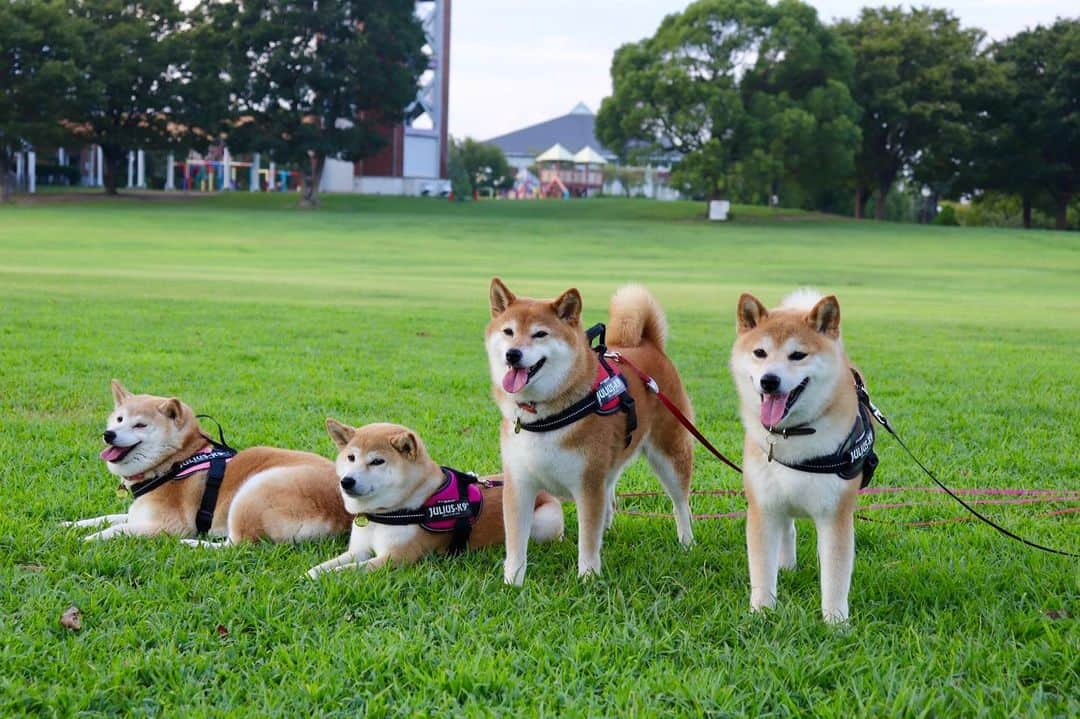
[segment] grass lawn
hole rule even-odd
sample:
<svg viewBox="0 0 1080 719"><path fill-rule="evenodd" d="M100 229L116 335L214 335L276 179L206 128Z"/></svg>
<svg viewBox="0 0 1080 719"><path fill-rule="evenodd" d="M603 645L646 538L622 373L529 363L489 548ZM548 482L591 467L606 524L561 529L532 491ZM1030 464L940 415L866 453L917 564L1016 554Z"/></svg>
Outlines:
<svg viewBox="0 0 1080 719"><path fill-rule="evenodd" d="M497 423L482 343L489 277L498 273L519 294L549 297L572 285L582 289L586 322L603 320L611 292L628 280L647 283L667 309L672 330L669 353L683 374L702 429L737 459L742 441L728 365L738 293L750 290L770 306L803 284L838 294L846 342L880 404L916 452L954 486L1080 489L1080 234L902 226L737 208L735 224L707 225L700 206L627 201L453 204L432 200L329 197L317 213L293 210L295 197L239 195L175 202L127 198L0 208L0 716L665 715L1077 716L1080 712L1080 562L1028 550L971 521L916 528L896 522L952 518L963 511L938 495L897 494L918 506L867 513L882 522L858 522L851 626L835 630L821 623L813 526L799 524L799 569L781 576L778 610L751 617L742 519L701 520L692 550L678 548L673 519L620 514L604 540L604 577L586 584L577 581L574 508L568 504L566 541L532 548L525 588L503 587L498 548L375 574L341 573L311 583L303 571L343 550L346 540L201 552L165 538L87 544L58 521L124 510L98 454L112 376L133 390L176 395L220 420L234 446L273 444L333 454L322 423L328 414L352 424L392 420L416 427L440 462L489 473L499 469ZM988 514L1035 541L1080 552L1075 514L1044 515L1073 504L982 506ZM928 483L887 435L879 441L878 487L924 487ZM701 450L696 457L695 490L737 489L741 480ZM741 510L740 496L696 495L697 514ZM622 491L660 489L642 462L624 475ZM636 512L667 512L666 499L633 496L621 505ZM59 616L72 603L84 612L81 632L61 628Z"/></svg>

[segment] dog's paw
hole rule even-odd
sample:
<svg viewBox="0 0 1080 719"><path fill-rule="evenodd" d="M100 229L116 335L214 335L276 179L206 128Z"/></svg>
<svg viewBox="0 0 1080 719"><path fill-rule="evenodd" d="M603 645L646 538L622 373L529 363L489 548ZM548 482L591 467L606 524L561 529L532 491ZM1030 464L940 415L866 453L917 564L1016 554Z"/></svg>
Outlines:
<svg viewBox="0 0 1080 719"><path fill-rule="evenodd" d="M312 568L307 571L304 576L311 580L317 580L321 573L317 568Z"/></svg>

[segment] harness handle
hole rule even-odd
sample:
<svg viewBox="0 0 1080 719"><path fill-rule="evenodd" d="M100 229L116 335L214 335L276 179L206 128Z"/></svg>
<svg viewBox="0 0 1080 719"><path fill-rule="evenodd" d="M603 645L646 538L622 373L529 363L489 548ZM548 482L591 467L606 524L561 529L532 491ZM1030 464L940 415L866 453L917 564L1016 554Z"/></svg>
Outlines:
<svg viewBox="0 0 1080 719"><path fill-rule="evenodd" d="M208 437L205 438L210 442L224 448L232 449L225 440L222 427L218 421L213 417L207 414L197 414L196 419L208 419L214 423L217 426L220 442L214 443L212 439Z"/></svg>

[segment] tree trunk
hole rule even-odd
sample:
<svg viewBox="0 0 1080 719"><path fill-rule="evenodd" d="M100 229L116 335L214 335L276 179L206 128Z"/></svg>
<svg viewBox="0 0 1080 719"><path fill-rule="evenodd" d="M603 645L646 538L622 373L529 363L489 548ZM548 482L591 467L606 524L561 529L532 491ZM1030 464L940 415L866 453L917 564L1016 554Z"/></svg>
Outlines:
<svg viewBox="0 0 1080 719"><path fill-rule="evenodd" d="M1023 207L1022 212L1022 220L1024 229L1031 229L1032 223L1032 198L1028 195L1024 195L1022 198Z"/></svg>
<svg viewBox="0 0 1080 719"><path fill-rule="evenodd" d="M114 196L118 195L118 180L123 170L123 165L125 157L125 153L118 146L109 144L102 144L103 172L103 179L105 194L110 196Z"/></svg>
<svg viewBox="0 0 1080 719"><path fill-rule="evenodd" d="M1060 230L1068 230L1067 215L1067 211L1072 194L1068 192L1060 194L1057 201L1055 229Z"/></svg>
<svg viewBox="0 0 1080 719"><path fill-rule="evenodd" d="M8 159L8 155L6 149L0 148L0 201L5 202L9 201L13 191L13 186Z"/></svg>
<svg viewBox="0 0 1080 719"><path fill-rule="evenodd" d="M875 215L875 219L880 221L885 219L886 199L889 191L888 187L878 188L876 198Z"/></svg>
<svg viewBox="0 0 1080 719"><path fill-rule="evenodd" d="M309 171L304 174L302 197L300 201L300 207L313 209L319 207L318 189L321 183L321 178L325 164L325 155L321 153L310 153L310 164Z"/></svg>
<svg viewBox="0 0 1080 719"><path fill-rule="evenodd" d="M866 187L857 187L855 191L855 206L854 210L856 219L864 219L866 212L866 204L868 199L869 191Z"/></svg>

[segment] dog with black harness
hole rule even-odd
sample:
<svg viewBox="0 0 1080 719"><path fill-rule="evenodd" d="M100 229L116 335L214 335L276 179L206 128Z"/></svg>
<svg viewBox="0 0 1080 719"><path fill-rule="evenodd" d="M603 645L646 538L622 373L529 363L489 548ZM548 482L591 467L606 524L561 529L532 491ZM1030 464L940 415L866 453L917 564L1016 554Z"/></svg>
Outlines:
<svg viewBox="0 0 1080 719"><path fill-rule="evenodd" d="M219 441L215 441L200 427L199 418L188 405L176 398L131 393L114 379L112 385L114 404L102 436L106 446L100 455L110 473L120 478L120 489L133 497L127 512L64 523L69 526L102 528L85 538L94 541L121 536L175 535L193 543L217 547L223 543L192 539L196 536L225 537L232 543L265 540L288 542L338 535L348 531L351 521L338 492L338 479L332 462L315 454L271 447L254 447L239 451L228 446L219 427Z"/></svg>
<svg viewBox="0 0 1080 719"><path fill-rule="evenodd" d="M679 542L687 547L693 540L689 500L694 441L673 414L669 412L636 372L621 372L616 356L633 363L664 387L671 401L683 415L692 416L691 405L675 367L664 351L668 324L659 303L643 286L623 286L611 299L604 341L601 325L588 332L582 324L582 297L576 288L548 300L517 297L496 277L490 285L491 319L484 334L495 401L501 413L501 453L506 485L506 557L503 581L518 586L524 581L533 501L538 492L547 491L561 497L572 497L578 510L578 575L584 577L601 573L600 552L604 531L612 522L616 483L626 465L643 452L672 502Z"/></svg>
<svg viewBox="0 0 1080 719"><path fill-rule="evenodd" d="M777 570L795 568L795 518L808 517L816 524L820 572L822 616L829 622L845 622L849 615L848 597L854 561L854 513L859 488L867 485L877 465L872 408L861 376L853 367L841 343L839 304L835 297L802 290L787 297L779 308L768 310L754 297L744 293L737 306L737 336L731 356L731 369L739 397L745 433L743 468L744 486L748 504L747 535L752 611L773 608L777 599Z"/></svg>
<svg viewBox="0 0 1080 719"><path fill-rule="evenodd" d="M356 517L347 551L307 571L312 579L325 572L346 569L374 570L389 564L410 564L428 555L438 553L454 554L503 542L502 482L499 476L481 477L434 463L420 437L409 428L395 424L377 423L355 428L327 418L327 431L339 450L336 466L344 505ZM564 521L560 502L545 492L534 499L532 539L541 543L562 537Z"/></svg>

